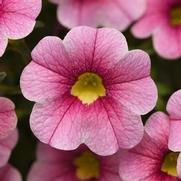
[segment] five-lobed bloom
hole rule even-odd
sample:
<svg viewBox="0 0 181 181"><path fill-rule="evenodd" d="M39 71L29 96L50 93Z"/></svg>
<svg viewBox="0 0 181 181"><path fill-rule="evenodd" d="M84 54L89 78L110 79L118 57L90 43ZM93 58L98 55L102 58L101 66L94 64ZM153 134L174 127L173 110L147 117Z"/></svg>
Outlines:
<svg viewBox="0 0 181 181"><path fill-rule="evenodd" d="M113 154L120 148L131 148L138 144L142 138L143 134L143 126L140 115L146 114L155 106L157 98L157 90L155 84L150 76L150 59L147 53L140 50L128 51L127 43L125 37L118 30L106 28L96 29L88 27L76 27L71 30L63 40L56 37L46 37L39 42L32 52L32 61L23 71L20 82L22 92L27 99L36 102L31 115L30 120L31 129L34 133L41 141L59 149L68 150L76 149L80 144L84 143L94 152L100 155L109 155Z"/></svg>
<svg viewBox="0 0 181 181"><path fill-rule="evenodd" d="M0 0L0 58L4 53L8 43L8 39L17 40L15 39L20 39L25 37L32 32L36 22L35 20L39 14L41 9L41 0Z"/></svg>
<svg viewBox="0 0 181 181"><path fill-rule="evenodd" d="M85 25L93 27L102 26L116 28L122 31L126 29L132 22L136 20L143 14L146 7L146 1L144 0L49 0L54 3L58 4L57 16L60 23L69 28L72 28L76 26Z"/></svg>

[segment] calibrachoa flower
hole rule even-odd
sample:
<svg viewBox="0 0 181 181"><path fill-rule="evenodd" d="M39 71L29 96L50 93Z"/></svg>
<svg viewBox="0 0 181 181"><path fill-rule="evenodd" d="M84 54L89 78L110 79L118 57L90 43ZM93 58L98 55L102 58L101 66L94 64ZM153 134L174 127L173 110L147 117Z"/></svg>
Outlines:
<svg viewBox="0 0 181 181"><path fill-rule="evenodd" d="M117 181L121 181L118 172L119 157L120 153L119 152L113 155L104 157L99 156L90 151L87 147L82 146L76 150L72 151L63 151L52 148L50 146L43 144L38 145L37 157L37 161L33 165L31 169L27 181L48 181L52 180L67 181L84 181L82 180L90 181L94 180L95 181L105 181L110 180Z"/></svg>
<svg viewBox="0 0 181 181"><path fill-rule="evenodd" d="M51 1L57 4L58 4L57 16L60 23L69 28L70 28L81 25L86 25L94 27L97 27L98 25L117 28L121 30L125 30L133 21L137 19L143 14L146 7L146 1L144 0L49 0Z"/></svg>
<svg viewBox="0 0 181 181"><path fill-rule="evenodd" d="M140 20L133 27L132 31L135 36L139 38L144 38L148 37L152 35L153 37L153 44L156 51L162 56L169 59L173 59L181 57L181 43L180 39L181 31L181 1L177 0L147 0L147 8L146 12Z"/></svg>
<svg viewBox="0 0 181 181"><path fill-rule="evenodd" d="M169 127L169 117L165 114L161 112L156 112L158 113L153 114L146 123L145 128L145 134L141 142L134 148L125 153L120 156L120 164L119 171L121 178L125 181L179 181L181 176L181 157L180 153L170 151L168 147Z"/></svg>
<svg viewBox="0 0 181 181"><path fill-rule="evenodd" d="M175 92L170 98L167 105L167 112L169 113L170 121L170 129L169 144L169 148L174 151L181 151L181 90L179 90Z"/></svg>
<svg viewBox="0 0 181 181"><path fill-rule="evenodd" d="M56 148L67 150L76 149L81 143L85 143L90 149L98 154L107 155L115 153L119 147L126 148L130 148L136 145L141 139L143 135L143 127L141 119L139 115L144 114L151 110L155 105L157 98L157 90L155 85L150 76L150 60L148 55L144 52L140 50L128 51L128 49L125 37L117 30L107 28L97 29L86 27L78 27L71 30L64 39L63 41L56 37L46 37L39 42L32 52L32 61L25 69L22 74L20 83L23 94L29 100L37 102L34 107L30 119L31 128L34 133L42 142L47 143Z"/></svg>
<svg viewBox="0 0 181 181"><path fill-rule="evenodd" d="M41 0L0 0L0 56L2 56L5 51L6 48L8 43L8 39L14 39L12 40L20 39L25 37L32 32L33 29L36 22L35 20L39 13L40 13L41 7Z"/></svg>

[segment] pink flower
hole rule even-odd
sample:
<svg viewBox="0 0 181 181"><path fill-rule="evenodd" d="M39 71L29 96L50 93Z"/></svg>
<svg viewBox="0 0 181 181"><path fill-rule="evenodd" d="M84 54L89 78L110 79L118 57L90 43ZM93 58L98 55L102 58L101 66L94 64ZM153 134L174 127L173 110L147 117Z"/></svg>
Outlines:
<svg viewBox="0 0 181 181"><path fill-rule="evenodd" d="M22 181L22 179L20 173L12 166L8 164L7 165L1 168L0 169L0 180L3 181Z"/></svg>
<svg viewBox="0 0 181 181"><path fill-rule="evenodd" d="M146 1L144 0L49 0L51 1L57 4L58 4L58 9L57 13L58 19L60 23L69 28L70 28L81 25L86 25L94 27L97 27L98 25L112 27L122 30L122 31L126 29L133 21L137 19L143 14L146 7Z"/></svg>
<svg viewBox="0 0 181 181"><path fill-rule="evenodd" d="M48 181L52 180L67 181L80 181L84 180L89 181L95 180L94 181L100 180L98 181L121 181L118 173L119 153L117 153L111 156L102 157L95 154L85 147L81 147L76 150L72 151L63 151L54 149L49 146L41 143L38 147L37 156L37 161L33 165L28 176L28 181Z"/></svg>
<svg viewBox="0 0 181 181"><path fill-rule="evenodd" d="M8 99L3 97L0 97L0 180L3 181L21 181L21 177L19 173L16 169L9 165L7 163L11 154L12 150L15 146L17 142L18 138L18 133L16 129L17 119L14 108L15 108L13 103Z"/></svg>
<svg viewBox="0 0 181 181"><path fill-rule="evenodd" d="M179 90L175 92L170 98L167 105L167 112L169 113L170 121L170 129L169 144L169 148L174 151L181 151L181 90Z"/></svg>
<svg viewBox="0 0 181 181"><path fill-rule="evenodd" d="M5 138L1 138L0 141L0 168L2 168L8 161L12 151L16 144L18 139L18 134L17 130L14 130L10 135Z"/></svg>
<svg viewBox="0 0 181 181"><path fill-rule="evenodd" d="M0 0L0 56L2 56L5 51L6 48L8 43L8 39L14 39L12 40L20 39L25 37L33 31L34 26L36 22L35 20L39 13L40 13L41 7L41 0Z"/></svg>
<svg viewBox="0 0 181 181"><path fill-rule="evenodd" d="M107 155L115 153L120 147L125 148L130 148L136 145L141 139L143 135L143 127L141 119L139 115L144 114L151 110L155 105L157 98L157 90L155 85L150 76L150 60L148 55L144 52L140 50L128 51L127 43L124 36L117 30L107 28L97 29L86 27L78 27L71 30L64 39L63 41L56 37L44 37L32 52L32 57L33 61L25 68L22 74L20 83L23 94L29 100L37 102L34 107L30 119L31 128L34 133L42 142L47 143L58 149L69 150L76 149L80 144L84 143L94 152L101 155Z"/></svg>
<svg viewBox="0 0 181 181"><path fill-rule="evenodd" d="M156 112L158 113L153 114L146 123L145 128L145 134L142 140L136 147L121 155L120 160L120 164L119 171L121 178L125 181L142 181L140 180L147 181L180 181L181 173L181 155L176 152L171 152L168 147L169 125L169 117L165 114L161 112Z"/></svg>
<svg viewBox="0 0 181 181"><path fill-rule="evenodd" d="M152 35L153 37L153 44L155 49L162 57L170 59L175 59L181 57L181 39L180 41L181 33L181 2L178 0L147 0L147 8L146 12L142 18L134 25L132 31L135 36L139 38L146 38Z"/></svg>
<svg viewBox="0 0 181 181"><path fill-rule="evenodd" d="M17 119L16 114L14 109L15 109L14 103L9 100L9 99L2 97L0 97L0 139L2 139L8 136L16 127L17 123Z"/></svg>

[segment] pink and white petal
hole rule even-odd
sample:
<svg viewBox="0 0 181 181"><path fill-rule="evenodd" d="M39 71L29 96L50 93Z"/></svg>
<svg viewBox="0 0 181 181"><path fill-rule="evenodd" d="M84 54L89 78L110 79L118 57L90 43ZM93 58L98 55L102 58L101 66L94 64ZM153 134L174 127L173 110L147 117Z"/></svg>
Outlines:
<svg viewBox="0 0 181 181"><path fill-rule="evenodd" d="M181 30L180 28L174 28L169 25L170 24L165 24L167 25L160 26L160 28L155 31L153 35L153 44L155 49L159 55L165 58L170 59L176 59L180 57L181 55L181 47L180 49L181 42L181 38L178 36L181 36L180 34Z"/></svg>
<svg viewBox="0 0 181 181"><path fill-rule="evenodd" d="M179 178L181 178L181 153L180 153L177 160L177 173Z"/></svg>
<svg viewBox="0 0 181 181"><path fill-rule="evenodd" d="M31 55L34 62L43 67L49 70L58 74L63 77L68 77L71 79L70 75L73 76L72 74L71 67L71 63L67 53L65 49L61 39L57 37L51 36L47 36L40 41L33 50ZM71 74L68 73L70 73L71 71Z"/></svg>
<svg viewBox="0 0 181 181"><path fill-rule="evenodd" d="M85 143L88 147L92 148L94 152L101 154L106 155L114 153L118 150L118 147L116 139L109 122L104 121L104 125L102 121L105 119L101 114L103 111L98 115L98 105L93 108L94 106L92 108L84 106L78 100L74 98L64 98L64 100L59 100L42 105L36 103L30 118L30 122L31 128L34 133L42 142L47 143L56 148L64 150L72 150L77 148L81 143ZM101 118L98 117L101 116Z"/></svg>
<svg viewBox="0 0 181 181"><path fill-rule="evenodd" d="M99 11L100 10L99 3L98 1L82 1L68 0L61 3L60 1L59 6L57 11L57 15L60 22L65 26L69 28L71 28L82 25L88 25L86 26L96 27L97 25L97 11ZM72 13L69 13L70 12Z"/></svg>
<svg viewBox="0 0 181 181"><path fill-rule="evenodd" d="M151 176L158 171L159 165L158 160L152 158L143 154L139 154L130 152L128 152L124 154L120 157L119 173L122 180L127 181L142 181L140 180L148 181Z"/></svg>
<svg viewBox="0 0 181 181"><path fill-rule="evenodd" d="M69 87L67 79L61 76L57 73L50 70L41 65L37 64L33 60L23 71L20 82L21 89L23 93L24 96L29 100L33 101L42 102L48 99L54 99L60 97L67 92Z"/></svg>
<svg viewBox="0 0 181 181"><path fill-rule="evenodd" d="M15 111L15 107L14 103L10 100L6 98L2 97L0 97L0 139L5 137L9 135L16 127L17 123L17 119Z"/></svg>
<svg viewBox="0 0 181 181"><path fill-rule="evenodd" d="M8 40L1 32L0 35L0 58L4 53L8 44Z"/></svg>
<svg viewBox="0 0 181 181"><path fill-rule="evenodd" d="M28 17L24 16L26 15L18 14L16 15L12 12L6 12L8 13L4 13L0 18L1 24L0 26L2 30L3 31L5 36L9 39L20 39L25 37L31 33L32 32L36 22ZM20 20L22 21L19 21Z"/></svg>
<svg viewBox="0 0 181 181"><path fill-rule="evenodd" d="M140 50L132 50L127 53L124 58L123 58L116 64L106 73L104 77L106 77L105 83L107 87L112 84L119 84L121 83L133 81L145 78L150 76L151 63L149 55L145 52Z"/></svg>
<svg viewBox="0 0 181 181"><path fill-rule="evenodd" d="M7 137L3 139L0 139L0 167L4 166L7 163L10 156L12 150L15 146L17 142L18 138L18 133L16 129L15 131L14 131Z"/></svg>
<svg viewBox="0 0 181 181"><path fill-rule="evenodd" d="M126 83L122 83L113 85L109 88L110 95L116 100L118 101L124 106L128 109L136 114L142 115L147 113L152 110L155 106L158 98L157 89L155 84L151 77L147 77L147 78L140 79L135 81L131 81Z"/></svg>
<svg viewBox="0 0 181 181"><path fill-rule="evenodd" d="M73 171L72 172L71 164L70 167L68 170L64 168L64 166L60 163L42 162L38 162L34 164L31 169L28 176L27 181L51 181L49 180L58 181L80 181L78 180L77 180Z"/></svg>
<svg viewBox="0 0 181 181"><path fill-rule="evenodd" d="M169 99L167 105L167 107L166 107L168 114L169 112L169 117L174 120L181 120L181 90L179 90L174 93L172 95Z"/></svg>
<svg viewBox="0 0 181 181"><path fill-rule="evenodd" d="M12 12L16 14L22 14L29 17L29 18L36 19L39 14L41 10L42 5L42 1L40 0L3 0L3 7L5 8L6 12Z"/></svg>
<svg viewBox="0 0 181 181"><path fill-rule="evenodd" d="M12 166L8 164L9 165L3 166L5 167L0 168L0 180L3 181L22 181L22 178L19 171L15 168Z"/></svg>
<svg viewBox="0 0 181 181"><path fill-rule="evenodd" d="M122 8L124 12L124 13L129 15L130 16L132 20L136 20L137 19L142 15L143 15L144 12L146 8L146 1L144 0L135 0L133 4L133 1L132 0L128 0L126 1L122 0L118 0L118 3L121 9ZM117 0L113 0L116 2Z"/></svg>
<svg viewBox="0 0 181 181"><path fill-rule="evenodd" d="M181 151L181 141L180 143L181 137L181 120L171 120L170 123L170 131L168 145L169 149L176 152L179 151Z"/></svg>
<svg viewBox="0 0 181 181"><path fill-rule="evenodd" d="M64 44L67 51L70 56L70 58L75 61L73 62L75 67L83 67L85 72L85 70L90 71L94 71L98 70L100 72L101 67L105 70L105 69L109 69L112 65L116 63L128 52L128 48L125 37L118 31L114 29L110 29L106 28L96 29L88 27L83 26L81 27L77 27L72 29L66 36L63 41Z"/></svg>
<svg viewBox="0 0 181 181"><path fill-rule="evenodd" d="M113 1L109 0L101 4L101 9L102 9L99 16L101 17L99 21L100 21L99 24L107 27L111 27L121 30L119 31L124 31L131 23L133 21L131 15L126 12L125 11L118 1L114 0ZM109 10L111 9L112 11Z"/></svg>
<svg viewBox="0 0 181 181"><path fill-rule="evenodd" d="M1 23L1 28L2 30L6 35L9 39L18 39L26 37L26 36L32 32L36 22L35 19L38 15L40 13L41 7L41 0L21 0L23 1L15 0L4 0L3 3L3 4L5 11L0 18L2 22Z"/></svg>
<svg viewBox="0 0 181 181"><path fill-rule="evenodd" d="M152 114L148 120L145 125L145 130L146 132L150 137L152 139L159 145L162 147L162 146L166 148L168 144L168 140L169 132L170 125L169 118L165 113L161 112L157 112L153 114Z"/></svg>
<svg viewBox="0 0 181 181"><path fill-rule="evenodd" d="M106 104L105 107L99 101L94 104L90 106L85 106L76 99L68 99L64 98L64 100L60 100L60 99L55 102L50 102L44 105L36 104L31 115L30 120L31 128L34 133L42 142L47 143L56 148L65 150L69 150L76 149L80 144L84 143L94 152L101 155L109 155L115 153L119 147L129 148L135 146L141 139L143 135L143 126L139 116L130 113L130 112L119 107L122 110L119 110L113 102L113 106Z"/></svg>
<svg viewBox="0 0 181 181"><path fill-rule="evenodd" d="M167 21L166 17L165 17L161 14L156 13L156 15L154 12L153 14L149 14L144 16L134 25L133 26L131 30L133 35L138 38L146 38L150 36L151 36L151 35L157 28L163 24L165 24L165 21Z"/></svg>

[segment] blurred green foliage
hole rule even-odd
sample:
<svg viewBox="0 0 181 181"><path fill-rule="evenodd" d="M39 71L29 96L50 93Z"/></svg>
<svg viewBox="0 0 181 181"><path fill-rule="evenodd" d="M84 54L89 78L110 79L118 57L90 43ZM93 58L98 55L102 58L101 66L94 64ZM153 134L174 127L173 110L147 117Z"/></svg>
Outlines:
<svg viewBox="0 0 181 181"><path fill-rule="evenodd" d="M21 172L25 178L31 165L35 159L36 143L36 139L31 132L29 125L29 118L33 104L33 103L28 101L22 96L21 91L19 85L19 80L21 73L23 69L31 60L31 51L36 44L45 36L52 35L58 36L63 39L68 30L60 25L57 21L56 14L56 6L50 3L46 0L43 0L43 7L34 30L28 37L22 40L14 41L10 41L6 52L1 59L0 64L0 92L1 96L5 96L13 100L16 106L16 110L19 120L18 125L20 138L17 146L13 152L11 157L10 162L18 168ZM170 95L175 91L181 88L181 80L180 76L181 72L181 60L174 60L170 61L163 59L156 54L153 48L151 39L140 40L136 39L131 35L130 30L127 30L124 34L128 40L128 44L130 49L140 49L144 50L150 54L152 62L152 75L157 85L159 93L159 97L157 105L154 111L165 111L167 101ZM143 121L147 120L146 119L149 115L143 116Z"/></svg>

